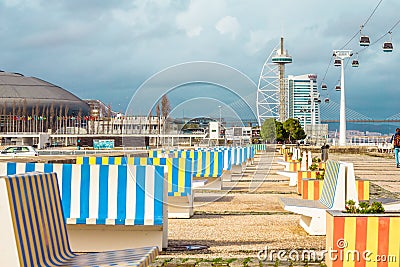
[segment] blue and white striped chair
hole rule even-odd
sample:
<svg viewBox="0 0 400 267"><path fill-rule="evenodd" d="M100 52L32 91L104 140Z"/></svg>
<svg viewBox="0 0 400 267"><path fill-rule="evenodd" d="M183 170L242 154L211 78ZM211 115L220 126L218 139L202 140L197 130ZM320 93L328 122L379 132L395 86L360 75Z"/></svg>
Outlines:
<svg viewBox="0 0 400 267"><path fill-rule="evenodd" d="M168 218L190 218L194 213L193 208L194 196L192 190L192 178L193 174L192 167L193 169L192 159L188 158L162 158L126 157L78 157L76 161L79 164L102 165L114 164L121 165L135 165L144 166L148 165L165 166L168 174Z"/></svg>
<svg viewBox="0 0 400 267"><path fill-rule="evenodd" d="M68 232L66 228L59 191L56 173L27 173L17 175L0 177L0 252L0 261L2 266L13 267L38 266L139 266L147 266L158 254L158 247L150 247L93 253L77 255L70 248ZM89 242L96 242L96 240L89 240Z"/></svg>
<svg viewBox="0 0 400 267"><path fill-rule="evenodd" d="M53 172L57 173L62 201L63 209L72 248L75 251L100 251L120 249L135 246L150 246L167 247L167 209L165 201L167 197L167 187L164 181L164 166L103 165L52 164L36 163L21 163L9 162L0 164L0 175L10 175L36 171L48 173Z"/></svg>

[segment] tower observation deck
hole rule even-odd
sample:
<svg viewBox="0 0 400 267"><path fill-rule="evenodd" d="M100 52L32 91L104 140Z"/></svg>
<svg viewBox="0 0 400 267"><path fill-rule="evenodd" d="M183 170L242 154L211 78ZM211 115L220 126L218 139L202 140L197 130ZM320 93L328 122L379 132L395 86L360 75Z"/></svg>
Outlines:
<svg viewBox="0 0 400 267"><path fill-rule="evenodd" d="M280 49L277 50L276 55L272 56L272 60L271 58L272 63L278 64L279 66L279 121L284 122L287 118L288 114L287 113L287 101L286 97L287 93L287 89L285 85L285 64L292 63L292 57L288 54L287 50L284 50L284 39L285 38L281 37L280 44Z"/></svg>

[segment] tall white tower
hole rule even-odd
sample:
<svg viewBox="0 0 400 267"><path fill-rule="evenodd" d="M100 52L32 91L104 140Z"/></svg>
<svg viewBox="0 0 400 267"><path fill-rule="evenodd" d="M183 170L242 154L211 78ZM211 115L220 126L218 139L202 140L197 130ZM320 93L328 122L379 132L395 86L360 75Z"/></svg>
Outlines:
<svg viewBox="0 0 400 267"><path fill-rule="evenodd" d="M341 86L340 84L341 92L340 113L340 129L339 146L345 146L346 144L346 111L345 90L344 69L344 59L352 56L352 51L350 50L334 50L333 55L335 58L340 59L341 65Z"/></svg>
<svg viewBox="0 0 400 267"><path fill-rule="evenodd" d="M292 63L292 58L284 48L284 39L281 37L280 43L271 53L265 62L262 69L259 80L257 94L257 113L259 125L262 125L265 119L274 118L280 121L284 121L288 118L287 89L285 75L285 64Z"/></svg>

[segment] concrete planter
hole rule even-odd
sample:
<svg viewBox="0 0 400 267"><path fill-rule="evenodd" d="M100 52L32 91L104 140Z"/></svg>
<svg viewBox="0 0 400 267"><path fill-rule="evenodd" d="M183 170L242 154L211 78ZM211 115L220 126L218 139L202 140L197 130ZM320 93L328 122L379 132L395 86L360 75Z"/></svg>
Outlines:
<svg viewBox="0 0 400 267"><path fill-rule="evenodd" d="M295 172L300 171L301 167L301 162L297 161L293 161L288 163L290 164L287 166L286 172L287 171Z"/></svg>
<svg viewBox="0 0 400 267"><path fill-rule="evenodd" d="M283 148L281 147L279 151L280 154L282 155L286 154L290 152L290 148Z"/></svg>
<svg viewBox="0 0 400 267"><path fill-rule="evenodd" d="M340 211L328 210L327 212L326 227L327 231L326 236L326 248L325 261L328 267L340 267L344 266L348 267L365 266L385 266L390 267L394 266L398 267L400 262L400 213L368 214L354 214L344 213Z"/></svg>
<svg viewBox="0 0 400 267"><path fill-rule="evenodd" d="M305 178L307 179L302 179L301 184L302 184L300 194L302 195L302 199L315 200L319 200L321 195L324 180L322 179L312 179ZM361 201L368 201L369 199L369 181L361 180L356 180L356 188L358 195L358 200Z"/></svg>
<svg viewBox="0 0 400 267"><path fill-rule="evenodd" d="M297 192L298 194L302 194L303 179L308 178L316 178L316 175L318 171L298 171L297 174Z"/></svg>
<svg viewBox="0 0 400 267"><path fill-rule="evenodd" d="M292 155L291 157L288 153L285 153L284 155L283 153L283 157L284 161L289 162L294 161L292 159Z"/></svg>

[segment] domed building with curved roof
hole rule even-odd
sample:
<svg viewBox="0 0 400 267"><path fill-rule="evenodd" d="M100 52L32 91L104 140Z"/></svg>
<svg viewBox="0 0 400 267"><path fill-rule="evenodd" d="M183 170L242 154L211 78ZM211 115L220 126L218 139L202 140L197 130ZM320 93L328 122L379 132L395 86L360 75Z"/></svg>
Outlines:
<svg viewBox="0 0 400 267"><path fill-rule="evenodd" d="M80 114L84 116L90 114L90 108L87 103L68 91L58 86L34 77L27 77L21 74L2 71L0 71L0 112L4 115L17 112L18 109L20 114L22 111L25 115L33 115L32 113L41 114L44 110L51 109L57 115L61 108L63 112L67 111L68 115L76 115Z"/></svg>

